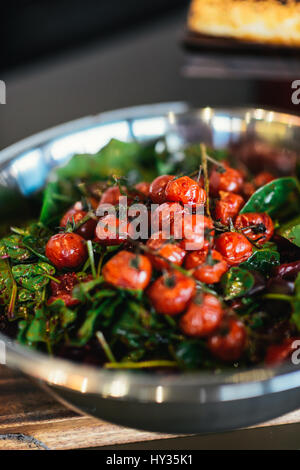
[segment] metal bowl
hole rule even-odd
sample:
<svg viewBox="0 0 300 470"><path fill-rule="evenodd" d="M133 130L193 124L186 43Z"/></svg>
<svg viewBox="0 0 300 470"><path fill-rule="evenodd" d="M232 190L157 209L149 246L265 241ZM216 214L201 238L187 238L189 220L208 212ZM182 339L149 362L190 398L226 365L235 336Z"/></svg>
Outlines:
<svg viewBox="0 0 300 470"><path fill-rule="evenodd" d="M155 374L104 370L49 357L22 347L0 334L0 339L6 346L6 364L27 374L35 379L45 388L70 407L84 413L125 426L159 432L182 433L217 432L256 424L291 411L300 406L300 368L289 364L276 369L259 367L248 370L232 370L219 375L204 373ZM0 152L0 172L1 194L7 192L12 195L22 194L15 207L20 211L30 196L43 187L51 169L67 161L74 152L95 152L113 137L125 140L144 141L166 135L167 143L175 151L188 142L203 141L217 148L226 147L246 135L257 136L284 148L300 149L300 118L293 116L260 109L236 109L218 110L209 108L192 110L185 103L168 103L127 109L85 118L48 130L20 142ZM10 204L0 202L0 214L6 214Z"/></svg>

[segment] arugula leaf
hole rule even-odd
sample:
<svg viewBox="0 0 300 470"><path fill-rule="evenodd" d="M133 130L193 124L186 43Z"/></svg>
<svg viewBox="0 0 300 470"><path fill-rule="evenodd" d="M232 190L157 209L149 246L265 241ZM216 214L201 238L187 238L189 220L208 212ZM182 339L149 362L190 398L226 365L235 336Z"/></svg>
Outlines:
<svg viewBox="0 0 300 470"><path fill-rule="evenodd" d="M247 270L236 267L232 267L228 272L224 274L221 280L221 284L224 292L225 300L231 300L244 295L252 288L255 282L254 276Z"/></svg>
<svg viewBox="0 0 300 470"><path fill-rule="evenodd" d="M255 250L253 254L249 257L247 261L239 265L243 269L247 269L251 270L258 271L265 275L270 273L274 267L280 265L280 255L277 250L273 248L269 249L270 248L259 249Z"/></svg>
<svg viewBox="0 0 300 470"><path fill-rule="evenodd" d="M279 235L287 239L292 243L293 243L297 246L300 247L300 216L298 216L287 222L280 227L278 231Z"/></svg>
<svg viewBox="0 0 300 470"><path fill-rule="evenodd" d="M287 208L292 207L297 204L298 209L300 200L299 193L299 184L296 178L290 177L284 177L272 181L259 189L251 196L240 212L242 214L252 212L265 212L272 216L276 216L277 218L281 215L280 210L284 207L286 216Z"/></svg>

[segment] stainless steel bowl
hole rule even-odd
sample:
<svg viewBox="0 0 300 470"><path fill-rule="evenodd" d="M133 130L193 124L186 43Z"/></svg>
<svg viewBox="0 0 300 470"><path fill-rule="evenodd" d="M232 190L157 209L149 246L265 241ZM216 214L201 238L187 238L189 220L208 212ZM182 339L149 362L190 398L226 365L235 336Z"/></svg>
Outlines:
<svg viewBox="0 0 300 470"><path fill-rule="evenodd" d="M249 370L235 370L219 375L205 373L181 374L152 374L105 370L48 357L20 346L0 334L0 340L6 344L6 362L8 366L19 370L34 378L45 388L69 406L84 413L126 426L158 432L181 433L216 432L252 425L278 416L300 407L300 367L288 365L275 369L260 367ZM51 129L29 138L0 152L0 172L1 194L23 195L16 206L19 210L29 196L43 187L51 169L67 161L74 152L95 152L113 137L121 139L143 141L165 135L168 145L175 150L180 149L187 142L204 141L218 148L226 147L246 135L257 136L285 148L300 150L300 118L293 116L260 109L236 109L218 110L209 108L192 110L184 103L168 103L127 109L85 118ZM5 214L10 205L0 203L0 214Z"/></svg>

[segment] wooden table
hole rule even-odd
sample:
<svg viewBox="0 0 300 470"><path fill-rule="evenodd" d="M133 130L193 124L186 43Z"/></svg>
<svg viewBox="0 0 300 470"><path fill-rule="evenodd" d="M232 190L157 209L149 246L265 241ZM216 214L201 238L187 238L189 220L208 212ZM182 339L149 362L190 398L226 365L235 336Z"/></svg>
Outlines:
<svg viewBox="0 0 300 470"><path fill-rule="evenodd" d="M141 442L159 441L159 448L168 448L168 443L174 445L174 436L138 431L132 429L124 428L91 418L78 415L66 408L40 389L27 378L0 365L0 450L9 449L55 449L60 450L84 448L103 448L109 446L122 446L131 444L131 448L138 447ZM277 426L300 422L300 410L260 426ZM194 435L193 448L199 448ZM182 440L181 450L185 448ZM153 449L157 448L155 443L153 442Z"/></svg>

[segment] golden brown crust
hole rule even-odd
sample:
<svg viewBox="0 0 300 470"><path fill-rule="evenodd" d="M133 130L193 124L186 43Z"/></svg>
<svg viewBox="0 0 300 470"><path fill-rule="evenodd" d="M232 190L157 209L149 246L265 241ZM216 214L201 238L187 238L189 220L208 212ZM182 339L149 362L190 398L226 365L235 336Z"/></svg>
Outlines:
<svg viewBox="0 0 300 470"><path fill-rule="evenodd" d="M233 38L240 40L291 46L300 46L300 0L193 0L190 9L188 19L188 26L191 31L202 34L220 37Z"/></svg>

